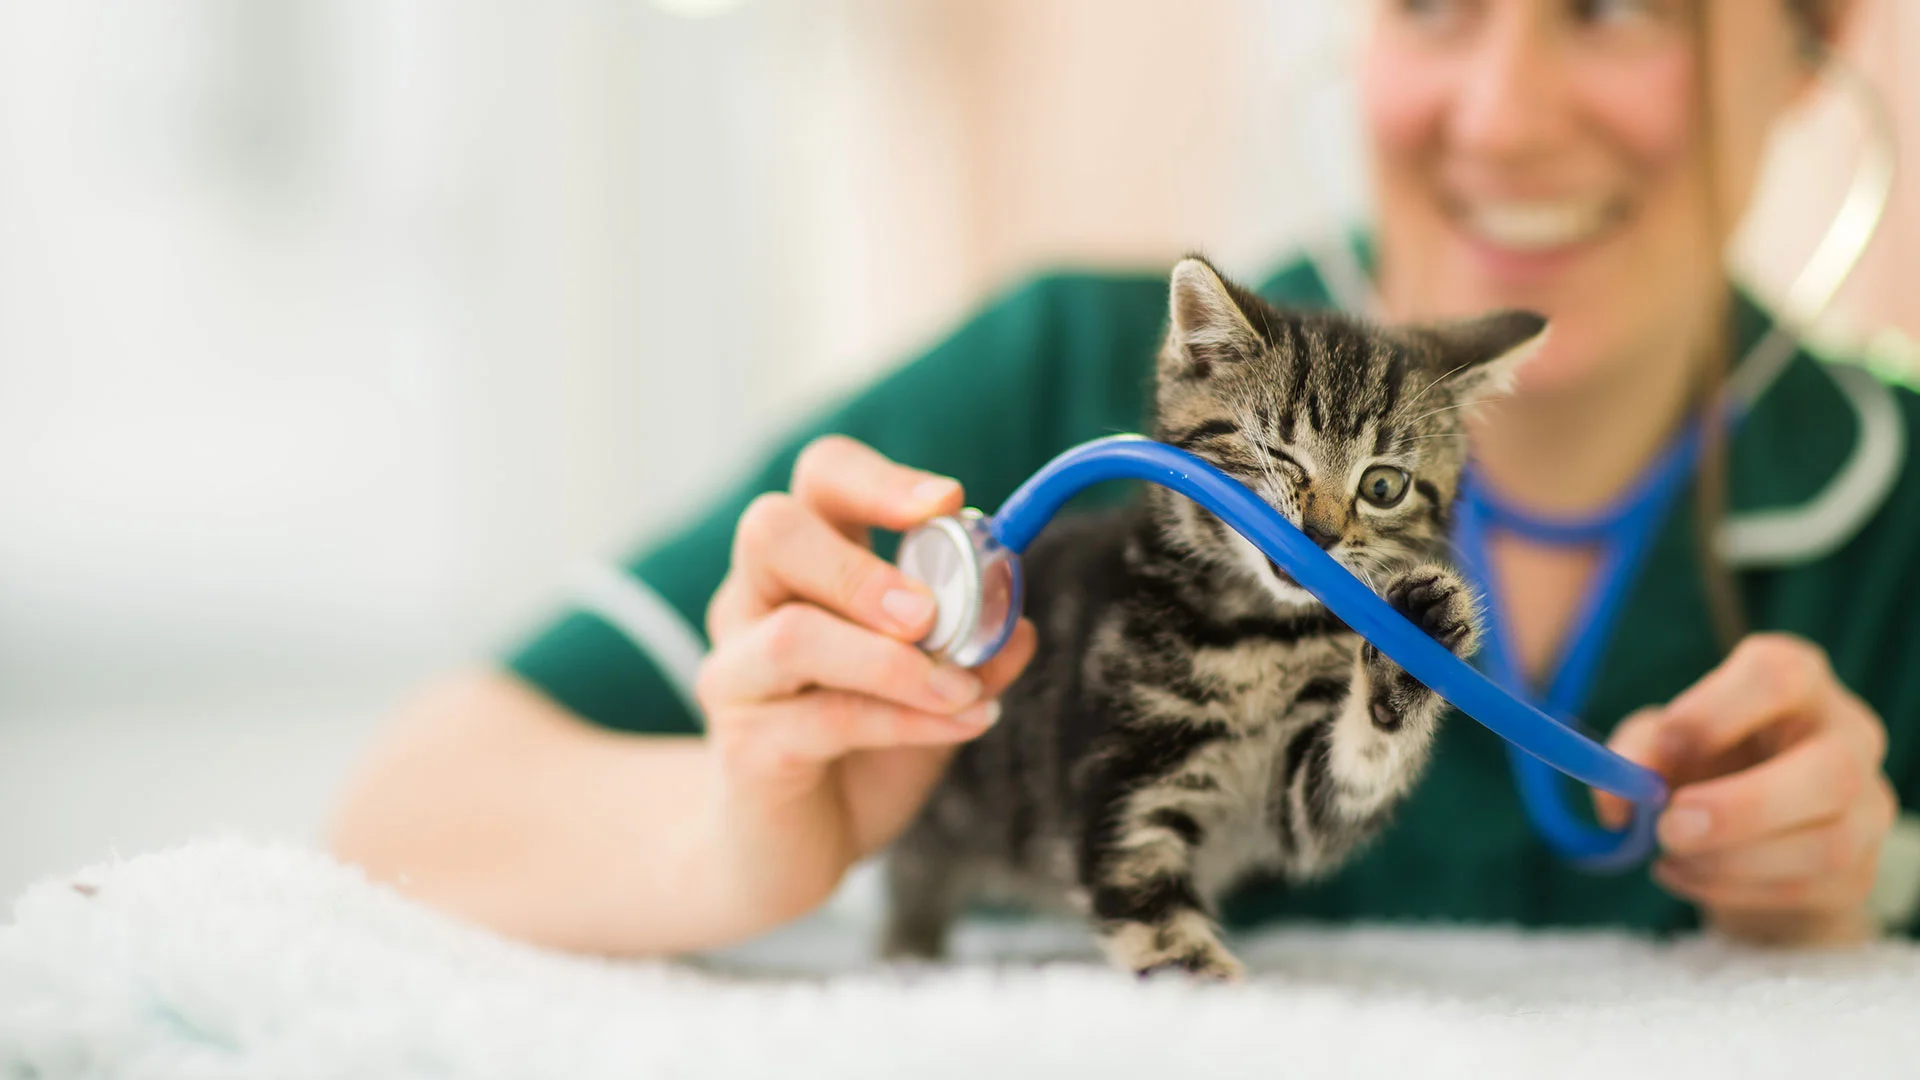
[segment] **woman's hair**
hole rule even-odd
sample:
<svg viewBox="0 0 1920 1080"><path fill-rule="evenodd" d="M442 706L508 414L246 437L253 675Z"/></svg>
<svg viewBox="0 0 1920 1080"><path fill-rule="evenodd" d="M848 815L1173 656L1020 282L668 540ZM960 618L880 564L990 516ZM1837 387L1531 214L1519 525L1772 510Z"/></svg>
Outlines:
<svg viewBox="0 0 1920 1080"><path fill-rule="evenodd" d="M1703 570L1703 584L1715 633L1724 651L1730 651L1747 632L1748 623L1737 579L1717 546L1720 525L1727 512L1729 477L1727 438L1723 425L1710 423L1706 427L1695 492L1696 542ZM1693 0L1695 23L1694 44L1703 144L1701 187L1710 251L1725 252L1737 224L1721 197L1721 164L1718 151L1715 100L1716 79L1710 50L1712 11L1708 0ZM1734 344L1731 304L1722 310L1717 333L1710 336L1698 370L1701 376L1696 395L1710 416L1724 408ZM1829 0L1783 0L1798 37L1802 60L1815 69L1824 64L1834 11Z"/></svg>

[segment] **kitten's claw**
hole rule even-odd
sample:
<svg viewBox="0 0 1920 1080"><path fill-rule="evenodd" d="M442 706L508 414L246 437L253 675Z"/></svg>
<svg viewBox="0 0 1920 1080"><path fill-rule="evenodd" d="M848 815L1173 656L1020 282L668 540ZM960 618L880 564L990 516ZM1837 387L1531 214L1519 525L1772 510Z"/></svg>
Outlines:
<svg viewBox="0 0 1920 1080"><path fill-rule="evenodd" d="M1167 926L1150 927L1146 924L1131 924L1108 937L1109 954L1123 970L1130 970L1142 980L1174 974L1202 981L1237 982L1244 978L1244 968L1210 931L1200 932L1184 919Z"/></svg>
<svg viewBox="0 0 1920 1080"><path fill-rule="evenodd" d="M1136 970L1135 976L1143 981L1170 976L1180 976L1194 981L1232 983L1243 981L1245 977L1244 967L1222 948L1216 945L1209 949L1205 948L1177 957L1164 960Z"/></svg>
<svg viewBox="0 0 1920 1080"><path fill-rule="evenodd" d="M1389 604L1442 645L1462 657L1471 656L1477 647L1480 634L1473 594L1457 573L1445 567L1429 564L1403 572L1388 582L1384 595Z"/></svg>

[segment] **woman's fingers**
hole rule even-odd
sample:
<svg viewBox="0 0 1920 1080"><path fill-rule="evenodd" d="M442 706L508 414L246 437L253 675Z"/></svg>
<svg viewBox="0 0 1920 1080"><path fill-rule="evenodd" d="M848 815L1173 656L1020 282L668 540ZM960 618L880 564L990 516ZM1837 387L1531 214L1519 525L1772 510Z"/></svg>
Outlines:
<svg viewBox="0 0 1920 1080"><path fill-rule="evenodd" d="M1673 763L1666 752L1667 741L1663 737L1667 730L1662 723L1663 712L1656 708L1643 708L1623 719L1616 727L1606 745L1617 754L1665 776L1671 781ZM1594 795L1596 815L1602 824L1610 828L1622 828L1630 821L1632 804L1619 797L1596 789Z"/></svg>
<svg viewBox="0 0 1920 1080"><path fill-rule="evenodd" d="M919 640L931 627L937 605L930 591L860 544L852 542L794 496L775 493L759 496L744 513L736 531L730 581L715 600L709 622L718 640L760 620L791 600L807 601L872 630L905 641Z"/></svg>
<svg viewBox="0 0 1920 1080"><path fill-rule="evenodd" d="M978 703L984 692L984 681L976 673L938 662L918 648L859 627L808 603L784 604L713 655L701 674L701 695L715 707L788 698L814 687L851 692L923 712L951 714Z"/></svg>
<svg viewBox="0 0 1920 1080"><path fill-rule="evenodd" d="M938 515L955 513L962 508L963 491L958 481L900 465L862 443L843 436L827 436L811 442L797 458L791 486L794 497L849 540L864 543L867 529L875 526L901 532Z"/></svg>
<svg viewBox="0 0 1920 1080"><path fill-rule="evenodd" d="M843 623L838 631L796 623L795 630L807 641L823 641L821 649L805 643L784 664L815 671L812 681L870 685L891 679L891 686L865 685L863 689L826 685L783 696L762 684L766 699L717 703L709 707L711 734L725 759L752 767L774 767L795 762L823 763L857 750L954 744L980 735L999 719L998 695L1013 681L1035 652L1036 636L1031 624L1022 620L1002 652L975 674L936 664L916 649L867 634ZM745 670L773 666L763 648L767 639L742 639L727 657L712 657L709 669L737 663ZM936 681L933 671L958 674L967 681L972 696L963 703L934 690L932 705L923 705L929 692L921 680ZM703 695L709 694L707 677L727 692L747 684L725 671L703 676ZM858 651L878 642L878 667L890 673L879 677L864 668ZM865 635L866 644L844 635ZM911 657L890 652L905 649Z"/></svg>
<svg viewBox="0 0 1920 1080"><path fill-rule="evenodd" d="M1658 863L1668 874L1697 884L1725 886L1783 882L1843 873L1875 857L1896 812L1890 789L1872 798L1859 800L1839 818L1797 827L1740 847L1691 855L1670 855Z"/></svg>
<svg viewBox="0 0 1920 1080"><path fill-rule="evenodd" d="M1667 889L1715 912L1790 912L1830 909L1838 911L1855 909L1871 889L1877 863L1870 858L1836 873L1767 880L1703 876L1680 864L1658 863L1650 871L1655 880Z"/></svg>
<svg viewBox="0 0 1920 1080"><path fill-rule="evenodd" d="M1658 824L1660 843L1671 854L1688 855L1742 846L1773 835L1841 816L1861 795L1871 774L1847 741L1829 732L1797 743L1750 768L1679 788Z"/></svg>
<svg viewBox="0 0 1920 1080"><path fill-rule="evenodd" d="M1824 654L1815 645L1785 634L1758 634L1743 640L1723 663L1674 700L1664 709L1664 721L1676 750L1693 759L1706 760L1724 755L1776 726L1791 723L1804 728L1822 725L1850 705ZM1877 767L1884 752L1884 730L1876 723L1851 726L1843 733L1861 756Z"/></svg>
<svg viewBox="0 0 1920 1080"><path fill-rule="evenodd" d="M734 708L724 725L716 726L710 734L714 747L731 768L753 773L777 772L797 764L819 766L858 750L951 744L964 741L985 732L998 718L998 703L987 700L952 716L909 709L863 695L824 689L799 697Z"/></svg>
<svg viewBox="0 0 1920 1080"><path fill-rule="evenodd" d="M1622 732L1618 741L1638 748L1655 739L1674 793L1657 826L1663 855L1651 873L1665 888L1702 906L1716 925L1744 939L1795 942L1855 940L1872 931L1865 909L1884 841L1898 808L1882 769L1886 745L1885 724L1839 681L1819 648L1789 635L1757 635L1742 642L1727 660L1649 720Z"/></svg>
<svg viewBox="0 0 1920 1080"><path fill-rule="evenodd" d="M812 689L797 695L725 708L716 712L711 735L719 754L734 768L764 774L799 764L817 767L841 758L848 771L844 778L850 810L858 817L885 793L882 788L908 788L923 796L925 781L938 772L940 760L869 754L846 757L856 751L884 751L915 747L934 748L959 744L985 733L999 718L998 694L1017 677L1035 652L1036 636L1031 624L1022 620L1002 652L975 674L982 692L972 704L956 712L926 711L844 689Z"/></svg>
<svg viewBox="0 0 1920 1080"><path fill-rule="evenodd" d="M900 532L962 507L963 493L958 481L898 465L865 445L843 436L828 436L810 443L797 458L791 493L766 493L749 504L736 528L730 571L707 611L709 635L717 642L738 632L790 600L807 600L874 630L908 641L920 639L932 626L936 605L929 590L868 550L868 530L877 526Z"/></svg>

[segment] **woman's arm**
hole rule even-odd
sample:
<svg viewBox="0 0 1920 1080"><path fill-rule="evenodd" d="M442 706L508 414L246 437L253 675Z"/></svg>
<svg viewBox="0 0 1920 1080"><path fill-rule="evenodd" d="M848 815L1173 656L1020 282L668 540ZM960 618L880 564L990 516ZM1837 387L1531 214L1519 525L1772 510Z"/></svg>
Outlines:
<svg viewBox="0 0 1920 1080"><path fill-rule="evenodd" d="M472 673L426 693L405 709L348 792L333 833L336 852L425 902L520 937L571 949L655 955L738 941L824 902L850 862L874 851L910 818L953 747L983 731L992 700L1032 654L1030 625L973 680L933 679L933 662L908 644L921 636L932 610L902 622L888 596L906 585L869 545L964 502L994 507L1038 466L1071 443L1136 425L1166 303L1163 275L1047 275L1006 294L928 351L793 435L703 516L623 569L688 622L705 621L711 643L692 708L666 680L644 678L659 666L598 613L574 613L509 658L509 673ZM705 730L702 737L620 732ZM941 474L967 476L968 492Z"/></svg>
<svg viewBox="0 0 1920 1080"><path fill-rule="evenodd" d="M701 740L687 737L626 735L599 728L575 718L509 675L477 671L428 689L403 710L354 780L331 830L335 854L431 906L518 937L557 948L627 954L675 952L745 937L785 915L743 895L727 881L720 848L715 781Z"/></svg>
<svg viewBox="0 0 1920 1080"><path fill-rule="evenodd" d="M523 939L572 950L630 954L675 954L732 943L804 914L826 900L851 866L885 847L916 813L956 746L983 733L997 715L996 699L1033 655L1034 629L1023 620L1005 650L975 672L956 670L913 646L933 624L934 597L866 547L872 528L902 530L963 505L959 484L898 465L852 440L826 437L801 453L790 494L762 496L739 520L728 574L707 614L714 649L703 659L697 691L706 733L701 738L620 734L588 725L507 675L473 675L428 693L406 710L349 791L332 840L335 852L424 902Z"/></svg>

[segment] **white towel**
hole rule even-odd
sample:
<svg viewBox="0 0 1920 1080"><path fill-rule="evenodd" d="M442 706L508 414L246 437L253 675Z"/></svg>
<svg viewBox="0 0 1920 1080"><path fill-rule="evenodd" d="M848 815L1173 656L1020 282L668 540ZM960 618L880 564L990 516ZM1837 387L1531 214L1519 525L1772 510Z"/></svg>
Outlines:
<svg viewBox="0 0 1920 1080"><path fill-rule="evenodd" d="M540 952L438 916L310 851L219 838L43 881L20 898L0 936L0 1078L566 1077L1005 1078L1366 1077L1841 1077L1920 1076L1920 949L1892 941L1859 951L1793 955L1743 950L1704 937L1666 945L1619 936L1428 928L1286 929L1234 942L1256 976L1233 988L1135 980L1102 967L1080 929L1052 924L966 927L954 966L888 969L871 963L867 915L833 909L784 933L697 963L616 963Z"/></svg>

